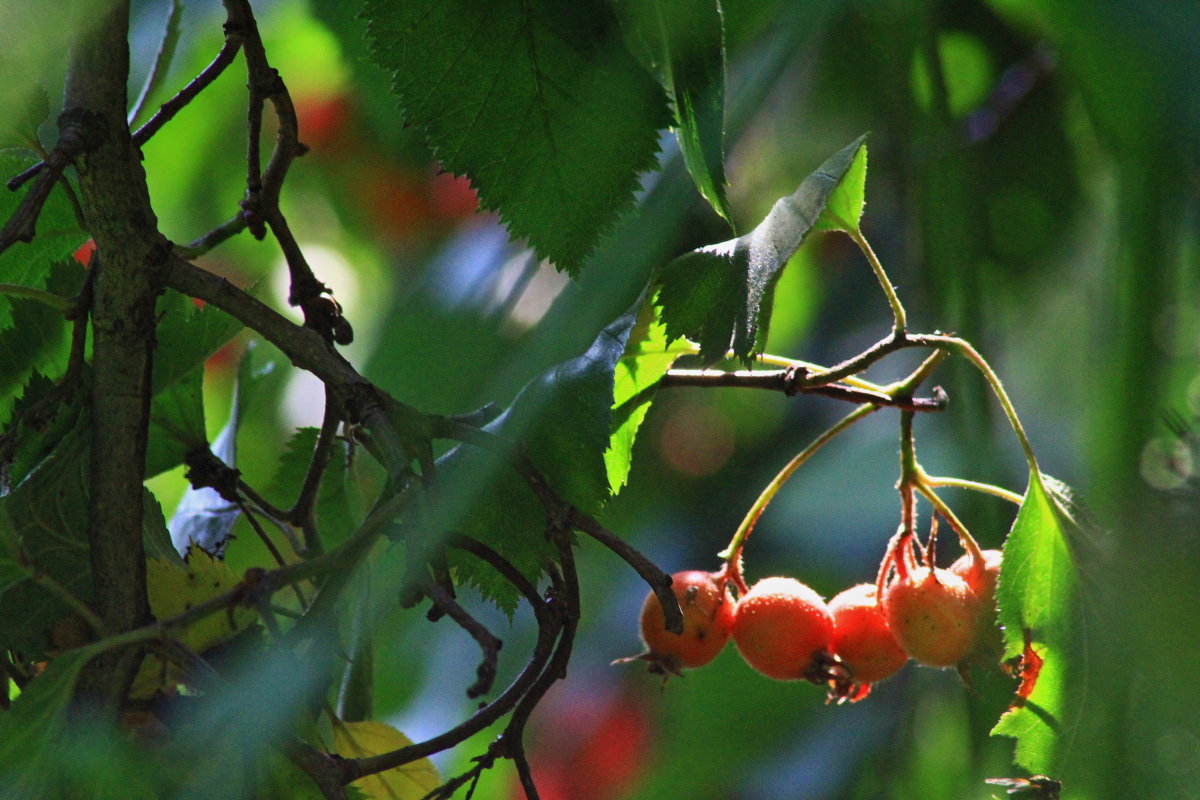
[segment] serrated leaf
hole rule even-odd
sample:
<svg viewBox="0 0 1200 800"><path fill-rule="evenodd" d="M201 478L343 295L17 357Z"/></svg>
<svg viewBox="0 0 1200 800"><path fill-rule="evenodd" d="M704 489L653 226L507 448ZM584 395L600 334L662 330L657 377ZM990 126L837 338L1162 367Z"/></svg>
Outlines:
<svg viewBox="0 0 1200 800"><path fill-rule="evenodd" d="M776 202L766 218L751 232L735 239L703 247L672 260L660 273L659 303L669 339L687 338L699 343L702 361L709 365L725 357L730 348L748 366L754 355L763 352L766 343L775 286L786 263L816 226L830 199L855 162L860 149L865 151L865 135L833 155L803 181L795 193Z"/></svg>
<svg viewBox="0 0 1200 800"><path fill-rule="evenodd" d="M526 385L508 409L484 429L511 441L522 442L530 460L560 497L586 513L595 513L609 496L609 480L604 454L609 445L612 416L614 370L624 351L638 314L636 306L606 327L584 355L549 368ZM438 464L444 487L443 506L460 511L461 518L446 521L444 527L479 538L509 560L531 580L535 582L555 552L544 536L546 510L510 465L491 454L461 445L445 455ZM512 586L489 567L468 554L453 553L449 556L461 579L478 587L483 594L511 614L519 598Z"/></svg>
<svg viewBox="0 0 1200 800"><path fill-rule="evenodd" d="M552 0L504 0L483 4L462 0L425 0L418 2L368 0L364 8L373 61L393 73L393 86L407 123L420 129L446 170L469 177L484 207L496 210L514 235L527 239L538 254L575 275L599 238L633 202L638 173L656 166L657 131L671 123L663 90L623 48L608 4L592 0L563 3Z"/></svg>
<svg viewBox="0 0 1200 800"><path fill-rule="evenodd" d="M86 236L79 228L72 208L61 186L51 192L39 214L35 238L32 242L15 244L0 255L0 282L36 287L44 285L52 264L68 259ZM0 150L0 184L36 163L37 159L15 150ZM8 220L24 198L27 188L13 193L0 185L0 220ZM10 327L12 320L9 298L0 294L0 329Z"/></svg>
<svg viewBox="0 0 1200 800"><path fill-rule="evenodd" d="M159 300L155 311L161 319L156 331L157 344L155 355L152 392L158 394L189 374L235 336L243 327L242 323L214 306L196 307L189 297L168 289Z"/></svg>
<svg viewBox="0 0 1200 800"><path fill-rule="evenodd" d="M443 783L430 759L424 758L392 769L356 780L350 786L360 789L365 797L375 800L420 800ZM340 722L334 724L334 752L346 758L359 758L386 753L411 745L412 740L388 724L374 721Z"/></svg>
<svg viewBox="0 0 1200 800"><path fill-rule="evenodd" d="M145 477L152 477L181 464L187 454L206 445L205 421L203 403L203 366L199 365L152 397L150 410Z"/></svg>
<svg viewBox="0 0 1200 800"><path fill-rule="evenodd" d="M1083 668L1072 661L1079 653L1076 637L1082 628L1078 572L1070 543L1079 524L1047 488L1047 478L1031 472L1029 488L1006 542L997 590L998 620L1004 629L1005 659L1017 659L1030 647L1038 668L1027 675L1011 708L1001 718L991 733L1016 737L1016 762L1034 773L1056 774L1060 766L1064 741L1077 726L1081 712L1084 684L1078 680Z"/></svg>
<svg viewBox="0 0 1200 800"><path fill-rule="evenodd" d="M722 12L718 0L621 0L617 7L633 50L660 76L670 94L677 122L676 132L684 163L701 194L731 226L732 218L727 202L723 152L725 61Z"/></svg>
<svg viewBox="0 0 1200 800"><path fill-rule="evenodd" d="M61 313L41 302L25 298L13 298L8 301L12 327L0 331L0 410L4 401L11 399L36 367L42 374L56 378L65 370L70 347L69 325ZM69 297L77 293L83 278L83 267L73 262L59 262L51 265L44 281L34 288L42 288L62 296Z"/></svg>
<svg viewBox="0 0 1200 800"><path fill-rule="evenodd" d="M685 339L668 342L665 327L659 318L658 307L652 302L646 302L639 313L637 322L629 336L625 351L615 367L612 431L608 448L604 455L611 493L617 494L626 483L632 459L632 451L638 430L648 411L654 396L653 388L679 357L697 352L696 346Z"/></svg>
<svg viewBox="0 0 1200 800"><path fill-rule="evenodd" d="M193 545L187 552L185 565L176 559L147 558L147 593L152 613L159 621L173 617L192 607L223 593L238 585L240 579L222 560L210 555L198 546ZM177 637L193 652L202 653L229 640L255 623L256 615L252 610L239 606L226 613L219 612L209 615L179 632ZM169 687L182 681L176 669L168 666L158 656L146 656L130 691L131 698L147 698L159 689Z"/></svg>

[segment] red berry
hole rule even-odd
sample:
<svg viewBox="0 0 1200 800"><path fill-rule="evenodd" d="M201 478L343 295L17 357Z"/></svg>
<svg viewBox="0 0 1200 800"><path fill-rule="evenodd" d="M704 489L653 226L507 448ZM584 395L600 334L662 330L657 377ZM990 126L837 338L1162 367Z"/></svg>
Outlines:
<svg viewBox="0 0 1200 800"><path fill-rule="evenodd" d="M759 581L738 601L733 620L733 637L739 650L749 665L766 676L780 680L805 679L821 683L826 677L824 668L828 664L833 625L827 606L814 590L794 579L785 577L771 577Z"/></svg>
<svg viewBox="0 0 1200 800"><path fill-rule="evenodd" d="M684 629L681 635L666 631L664 609L653 591L646 597L641 614L641 637L647 648L643 654L618 661L643 660L651 662L652 670L677 675L682 669L700 667L712 661L724 647L729 638L733 612L733 602L718 584L712 573L696 570L679 572L672 575L672 589L683 613Z"/></svg>
<svg viewBox="0 0 1200 800"><path fill-rule="evenodd" d="M921 567L910 572L905 578L895 581L885 592L883 605L887 619L898 642L913 659L930 666L945 667L957 664L971 651L979 626L980 600L962 578L946 570Z"/></svg>
<svg viewBox="0 0 1200 800"><path fill-rule="evenodd" d="M980 604L979 617L979 632L974 652L986 654L998 654L1002 646L1002 640L996 624L996 611L995 592L1003 553L999 550L990 549L981 551L983 558L982 563L975 563L969 554L965 554L952 564L948 570L963 579L979 599Z"/></svg>
<svg viewBox="0 0 1200 800"><path fill-rule="evenodd" d="M883 608L877 600L875 584L861 584L845 590L833 598L828 605L834 628L831 644L832 650L850 671L852 680L857 683L873 683L888 677L901 669L908 659L908 655L898 643L889 625Z"/></svg>

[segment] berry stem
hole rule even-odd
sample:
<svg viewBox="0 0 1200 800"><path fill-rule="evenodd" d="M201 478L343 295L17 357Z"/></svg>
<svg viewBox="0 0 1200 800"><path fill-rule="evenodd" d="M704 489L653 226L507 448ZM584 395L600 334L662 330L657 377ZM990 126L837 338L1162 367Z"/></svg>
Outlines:
<svg viewBox="0 0 1200 800"><path fill-rule="evenodd" d="M983 564L983 557L981 551L976 541L962 522L937 494L927 485L922 481L918 479L915 485L916 489L933 505L937 513L944 517L958 536L963 548L970 556L973 563Z"/></svg>
<svg viewBox="0 0 1200 800"><path fill-rule="evenodd" d="M789 461L762 491L743 519L726 549L717 554L726 561L725 571L741 592L747 591L741 572L741 553L746 540L763 512L782 486L794 472L826 444L853 424L878 410L879 406L863 405L848 414L818 437Z"/></svg>
<svg viewBox="0 0 1200 800"><path fill-rule="evenodd" d="M970 343L957 337L941 335L910 336L911 341L942 348L962 356L972 363L981 373L987 381L998 400L1018 440L1033 475L1040 475L1038 464L1031 444L1013 405L1005 390L1001 381L990 365Z"/></svg>
<svg viewBox="0 0 1200 800"><path fill-rule="evenodd" d="M906 332L907 324L906 312L896 292L881 263L859 228L855 226L847 226L847 233L863 253L869 263L887 298L894 317L893 332L896 337L903 338Z"/></svg>
<svg viewBox="0 0 1200 800"><path fill-rule="evenodd" d="M829 368L810 362L765 353L758 356L757 360L765 365L787 368L798 368L813 372L826 372ZM840 382L853 387L881 394L888 394L888 388L852 375L848 375L840 379Z"/></svg>
<svg viewBox="0 0 1200 800"><path fill-rule="evenodd" d="M926 486L932 488L958 488L971 490L990 495L1009 501L1019 506L1024 501L1024 496L1010 490L991 484L964 479L940 476L932 476L922 473L921 482Z"/></svg>

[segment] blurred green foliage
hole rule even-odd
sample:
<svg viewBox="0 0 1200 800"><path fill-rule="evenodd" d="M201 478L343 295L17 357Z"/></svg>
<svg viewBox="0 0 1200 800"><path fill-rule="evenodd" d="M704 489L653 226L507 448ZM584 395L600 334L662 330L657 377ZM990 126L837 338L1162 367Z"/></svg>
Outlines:
<svg viewBox="0 0 1200 800"><path fill-rule="evenodd" d="M871 163L863 225L904 300L914 329L956 331L995 363L1024 418L1045 469L1082 489L1106 532L1078 549L1086 624L1076 643L1084 710L1064 752L1065 798L1188 798L1200 793L1200 652L1194 587L1200 584L1196 439L1185 426L1164 427L1164 416L1200 414L1200 305L1197 252L1200 121L1200 7L1181 0L921 0L725 0L727 199L738 231L748 230L827 155L870 129ZM484 213L463 181L440 172L418 135L400 120L386 73L368 61L359 3L263 3L259 14L268 50L295 97L309 154L295 165L282 202L319 277L332 287L358 334L347 356L384 389L426 411L455 413L511 400L541 370L577 355L641 293L648 271L693 248L728 238L728 227L695 190L671 138L662 139L661 170L646 176L637 204L599 244L576 281L540 265ZM883 798L937 800L1001 797L983 778L1013 775L1011 739L988 737L1014 686L1000 673L976 672L973 693L952 674L907 668L854 707L825 706L814 687L773 683L751 672L733 652L659 692L655 677L606 664L637 649L635 620L645 589L631 570L592 542L579 548L584 617L571 674L533 719L530 754L551 798ZM642 427L627 485L603 519L667 570L709 568L761 488L791 456L846 410L831 400L736 390L660 391ZM898 519L895 417L878 413L807 464L766 512L746 551L748 577L794 574L826 595L871 578ZM144 149L147 174L163 232L184 243L232 215L242 194L243 76L237 64ZM777 284L768 352L830 364L887 334L890 312L868 267L846 237L826 235L808 239ZM474 652L462 631L372 596L379 609L375 711L417 741L469 715ZM953 400L946 414L917 420L917 447L930 469L1024 490L1026 467L975 373L954 366L937 375ZM253 358L276 365L243 415L238 467L251 485L266 486L297 468L285 445L297 427L320 425L320 393L266 347ZM242 235L204 258L202 264L285 308L282 264L272 248ZM220 14L206 2L184 2L184 35L160 101L209 61L221 42ZM208 361L204 390L210 437L226 422L243 337ZM1000 546L1013 518L1009 505L955 493L950 500L984 546ZM480 603L479 613L506 642L500 680L512 677L533 637L525 609L509 619ZM149 67L165 15L159 3L135 3L134 74ZM40 76L57 74L41 51L62 53L49 26L4 52ZM243 520L226 555L235 571L271 560ZM448 776L486 749L494 729L436 760ZM187 486L178 468L147 483L169 513ZM483 776L477 798L518 796L505 764ZM304 702L306 682L275 662L264 672ZM216 719L234 748L256 732L234 719ZM883 383L913 367L902 355L868 376ZM265 681L230 688L248 703L277 687ZM1187 453L1164 466L1154 461L1162 438ZM556 791L553 771L574 764L576 782ZM350 485L330 509L365 505ZM361 458L352 467L367 484L379 479Z"/></svg>

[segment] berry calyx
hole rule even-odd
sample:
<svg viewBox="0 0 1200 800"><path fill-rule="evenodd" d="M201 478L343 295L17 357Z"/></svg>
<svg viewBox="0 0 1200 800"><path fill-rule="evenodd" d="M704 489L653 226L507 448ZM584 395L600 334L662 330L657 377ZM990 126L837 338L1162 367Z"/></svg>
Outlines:
<svg viewBox="0 0 1200 800"><path fill-rule="evenodd" d="M854 683L867 684L883 680L900 670L908 660L908 655L896 640L882 606L878 601L876 585L863 583L845 590L829 601L828 607L833 623L832 649L849 671Z"/></svg>
<svg viewBox="0 0 1200 800"><path fill-rule="evenodd" d="M830 642L833 632L833 625L826 603L813 589L794 579L785 577L771 577L759 581L738 601L733 618L733 637L739 651L750 666L768 677L779 680L804 679L819 683L827 680L829 664L832 660Z"/></svg>
<svg viewBox="0 0 1200 800"><path fill-rule="evenodd" d="M734 604L715 574L699 570L691 570L673 573L671 587L679 603L683 616L684 629L680 635L666 630L662 604L653 592L649 593L644 603L640 617L641 638L647 649L641 654L612 662L623 663L636 660L649 661L652 672L667 675L680 675L683 669L704 666L713 660L725 646L730 635Z"/></svg>
<svg viewBox="0 0 1200 800"><path fill-rule="evenodd" d="M919 567L890 585L885 592L883 605L887 620L899 644L915 661L935 667L953 666L962 661L972 650L979 627L980 600L962 578L947 570Z"/></svg>

